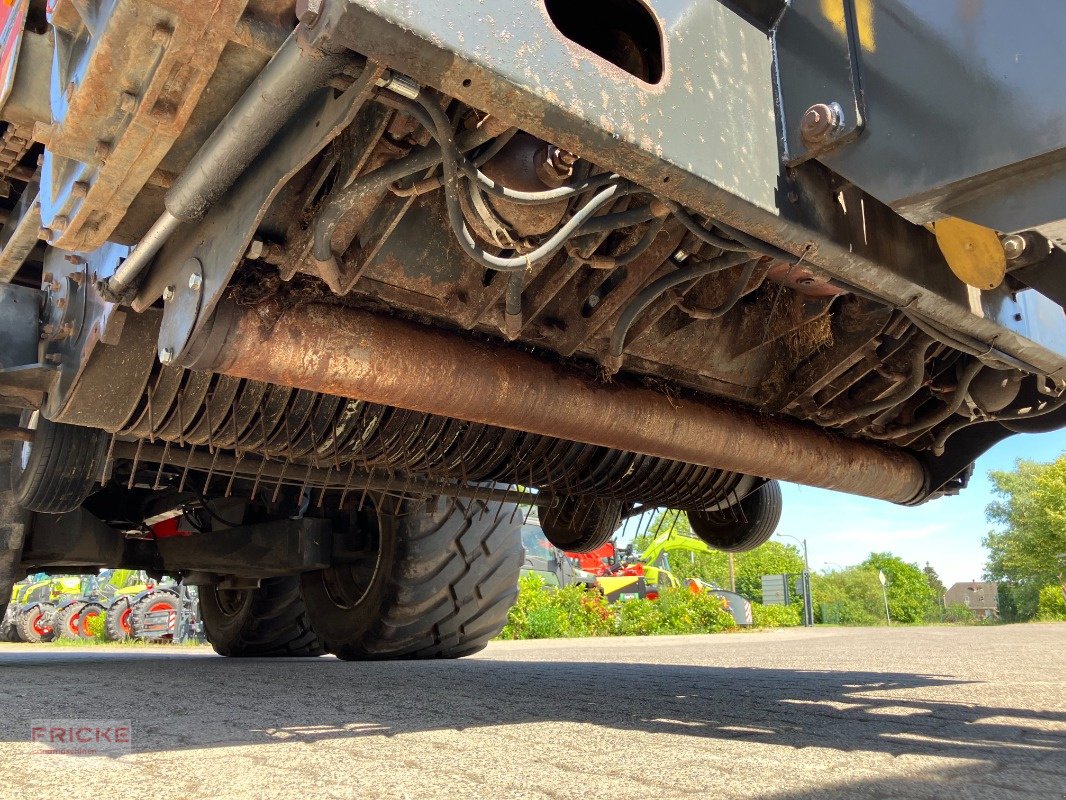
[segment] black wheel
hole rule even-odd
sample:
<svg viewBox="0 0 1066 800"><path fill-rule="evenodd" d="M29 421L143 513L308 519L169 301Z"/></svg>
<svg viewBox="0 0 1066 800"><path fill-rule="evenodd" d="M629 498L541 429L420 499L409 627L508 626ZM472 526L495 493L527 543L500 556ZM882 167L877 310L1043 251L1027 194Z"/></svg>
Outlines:
<svg viewBox="0 0 1066 800"><path fill-rule="evenodd" d="M720 511L709 511L687 512L693 532L708 545L722 551L736 553L749 551L767 542L777 528L782 512L782 496L779 482L770 480L740 500L739 507Z"/></svg>
<svg viewBox="0 0 1066 800"><path fill-rule="evenodd" d="M107 608L105 615L104 634L107 641L122 641L132 636L132 630L130 620L132 615L131 600L126 596L122 596L115 599Z"/></svg>
<svg viewBox="0 0 1066 800"><path fill-rule="evenodd" d="M180 603L178 597L171 591L157 589L146 594L133 605L129 620L132 636L139 639L160 640L172 640L176 629Z"/></svg>
<svg viewBox="0 0 1066 800"><path fill-rule="evenodd" d="M11 469L15 451L14 442L0 440L0 617L5 620L10 635L18 636L14 628L16 607L7 612L15 581L21 576L20 565L24 538L29 525L31 513L17 502L11 489ZM2 415L0 421L4 424L17 424L18 420L15 415Z"/></svg>
<svg viewBox="0 0 1066 800"><path fill-rule="evenodd" d="M621 502L596 498L565 497L560 499L553 505L539 512L540 524L549 542L557 548L566 552L586 553L596 550L609 542L620 525L622 506Z"/></svg>
<svg viewBox="0 0 1066 800"><path fill-rule="evenodd" d="M50 422L35 411L24 416L23 425L36 430L34 440L15 447L11 468L11 484L16 502L24 508L41 513L64 513L77 509L95 488L106 455L107 435L101 430Z"/></svg>
<svg viewBox="0 0 1066 800"><path fill-rule="evenodd" d="M200 614L207 640L219 655L234 657L285 657L320 656L326 652L322 643L312 630L300 590L300 579L297 575L263 579L258 589L240 590L219 589L213 585L200 588Z"/></svg>
<svg viewBox="0 0 1066 800"><path fill-rule="evenodd" d="M66 640L73 640L81 638L80 627L80 615L86 604L81 601L74 601L64 605L55 612L52 624L57 639Z"/></svg>
<svg viewBox="0 0 1066 800"><path fill-rule="evenodd" d="M23 642L32 643L52 642L56 635L52 625L52 618L55 612L55 606L51 603L36 603L20 611L16 619L16 625L19 637Z"/></svg>
<svg viewBox="0 0 1066 800"><path fill-rule="evenodd" d="M520 531L522 516L513 505L461 499L439 498L430 501L406 503L390 512L383 510L360 514L355 532L360 541L347 549L367 553L353 562L300 576L310 622L328 651L349 660L416 658L456 658L479 651L501 630L517 594L517 583L523 559Z"/></svg>
<svg viewBox="0 0 1066 800"><path fill-rule="evenodd" d="M1 623L0 624L0 642L19 642L20 640L16 626L15 613L6 613L6 609Z"/></svg>

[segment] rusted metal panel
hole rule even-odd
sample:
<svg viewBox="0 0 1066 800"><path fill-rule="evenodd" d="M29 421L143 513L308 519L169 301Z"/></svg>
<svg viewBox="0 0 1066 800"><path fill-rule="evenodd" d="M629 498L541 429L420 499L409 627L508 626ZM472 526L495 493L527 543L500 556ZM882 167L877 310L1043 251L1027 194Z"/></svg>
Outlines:
<svg viewBox="0 0 1066 800"><path fill-rule="evenodd" d="M42 171L42 224L53 232L52 243L65 249L89 249L103 245L184 129L218 63L222 51L233 37L248 0L223 0L197 4L120 0L109 7L110 13L104 18L69 0L58 0L49 7L49 20L57 31L60 52L52 72L50 103L54 124Z"/></svg>
<svg viewBox="0 0 1066 800"><path fill-rule="evenodd" d="M211 332L194 346L192 367L258 380L670 459L905 503L917 500L926 488L925 470L914 457L902 451L846 439L781 418L773 419L720 403L699 402L621 383L604 383L522 352L493 346L363 312L318 304L292 307L270 302L250 308L223 306Z"/></svg>

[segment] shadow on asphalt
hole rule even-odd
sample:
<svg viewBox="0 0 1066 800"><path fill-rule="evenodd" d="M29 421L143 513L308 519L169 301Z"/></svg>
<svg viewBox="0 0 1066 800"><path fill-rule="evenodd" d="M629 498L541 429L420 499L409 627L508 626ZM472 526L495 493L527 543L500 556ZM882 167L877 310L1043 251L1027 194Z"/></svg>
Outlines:
<svg viewBox="0 0 1066 800"><path fill-rule="evenodd" d="M1066 758L1066 736L1040 729L1035 723L1066 723L1066 712L1040 712L1010 707L937 701L923 691L967 682L938 676L848 671L817 671L579 662L490 661L347 663L331 659L267 660L190 655L176 658L151 654L110 654L105 658L4 653L0 658L0 736L9 741L27 741L29 719L66 717L131 719L136 733L135 750L149 751L234 744L388 736L412 731L477 728L531 722L575 722L618 729L720 740L724 748L754 741L798 748L814 746L837 750L930 755L990 761L1011 758L1022 750Z"/></svg>

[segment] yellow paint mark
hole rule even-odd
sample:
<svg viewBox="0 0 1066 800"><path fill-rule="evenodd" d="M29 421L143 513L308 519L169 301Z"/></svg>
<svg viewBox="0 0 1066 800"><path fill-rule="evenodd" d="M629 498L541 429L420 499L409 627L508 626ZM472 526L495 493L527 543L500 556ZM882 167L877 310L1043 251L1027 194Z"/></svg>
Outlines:
<svg viewBox="0 0 1066 800"><path fill-rule="evenodd" d="M874 22L874 0L853 0L856 24L860 47L869 52L874 52L876 48L876 42ZM838 32L842 38L846 38L845 0L819 0L822 14Z"/></svg>
<svg viewBox="0 0 1066 800"><path fill-rule="evenodd" d="M960 219L948 217L934 223L934 229L938 244L952 272L962 281L970 286L983 290L993 289L1003 281L1006 267L1006 257L998 235L994 230Z"/></svg>

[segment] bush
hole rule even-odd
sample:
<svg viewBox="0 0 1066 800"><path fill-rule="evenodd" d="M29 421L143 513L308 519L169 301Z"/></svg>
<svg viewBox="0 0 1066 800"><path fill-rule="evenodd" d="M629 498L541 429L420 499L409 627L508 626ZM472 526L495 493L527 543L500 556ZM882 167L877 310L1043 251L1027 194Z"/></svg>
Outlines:
<svg viewBox="0 0 1066 800"><path fill-rule="evenodd" d="M104 613L89 617L86 621L85 626L87 630L91 635L93 639L103 640L105 631L105 617Z"/></svg>
<svg viewBox="0 0 1066 800"><path fill-rule="evenodd" d="M720 598L706 593L694 594L686 589L667 589L655 601L633 598L610 605L601 593L577 585L559 589L547 587L538 575L526 575L519 583L519 597L509 614L508 622L499 637L505 639L529 639L601 636L712 633L734 627L734 621Z"/></svg>
<svg viewBox="0 0 1066 800"><path fill-rule="evenodd" d="M753 626L761 628L792 627L801 625L801 607L794 605L785 606L777 605L764 605L752 602L752 610Z"/></svg>
<svg viewBox="0 0 1066 800"><path fill-rule="evenodd" d="M1052 584L1041 589L1038 596L1036 619L1042 621L1066 621L1066 603L1061 586Z"/></svg>
<svg viewBox="0 0 1066 800"><path fill-rule="evenodd" d="M942 617L943 622L955 624L975 624L977 620L970 607L963 603L954 603L946 607L943 612Z"/></svg>

